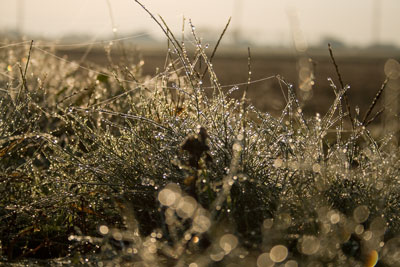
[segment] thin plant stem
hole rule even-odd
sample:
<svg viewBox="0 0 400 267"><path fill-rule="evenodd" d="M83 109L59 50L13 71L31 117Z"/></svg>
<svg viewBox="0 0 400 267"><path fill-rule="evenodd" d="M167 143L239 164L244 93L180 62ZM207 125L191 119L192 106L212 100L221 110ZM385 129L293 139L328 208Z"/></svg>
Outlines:
<svg viewBox="0 0 400 267"><path fill-rule="evenodd" d="M362 123L364 126L368 117L371 113L377 102L380 98L383 92L384 91L389 80L390 79L386 78L382 85L380 89L377 93L368 109L366 113L362 122Z"/></svg>
<svg viewBox="0 0 400 267"><path fill-rule="evenodd" d="M344 83L342 79L341 72L340 74L339 68L336 62L331 45L332 44L328 44L329 51L330 55L331 58L337 74L338 76L339 81L342 91L344 88ZM347 111L349 115L350 120L352 127L353 131L355 129L353 118L351 113L350 106L347 95L347 91L346 91L343 96L345 103Z"/></svg>

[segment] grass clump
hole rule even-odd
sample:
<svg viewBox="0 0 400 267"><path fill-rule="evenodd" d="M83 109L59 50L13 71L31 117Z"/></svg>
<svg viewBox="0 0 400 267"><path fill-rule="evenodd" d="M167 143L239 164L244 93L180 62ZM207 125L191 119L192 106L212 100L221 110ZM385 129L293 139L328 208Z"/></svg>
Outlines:
<svg viewBox="0 0 400 267"><path fill-rule="evenodd" d="M164 70L153 77L144 77L140 71L141 62L121 66L110 61L108 68L96 66L86 67L57 58L34 44L27 50L24 45L0 50L1 68L9 70L0 76L0 188L2 196L0 203L0 238L4 262L29 258L58 258L59 263L96 265L179 266L238 266L246 264L261 266L322 266L326 265L383 266L396 266L399 256L399 151L393 143L394 133L376 140L372 138L364 121L351 117L352 127L344 134L349 111L342 111L342 101L348 87L334 88L336 97L324 116L305 117L297 100L294 87L279 77L275 77L286 89L287 104L280 117L275 118L254 108L246 97L246 90L251 90L251 58L249 52L249 82L243 86L243 98L232 99L218 80L206 47L197 36L191 23L193 48L190 52L185 42L178 41L165 24L153 16L165 32L170 46Z"/></svg>

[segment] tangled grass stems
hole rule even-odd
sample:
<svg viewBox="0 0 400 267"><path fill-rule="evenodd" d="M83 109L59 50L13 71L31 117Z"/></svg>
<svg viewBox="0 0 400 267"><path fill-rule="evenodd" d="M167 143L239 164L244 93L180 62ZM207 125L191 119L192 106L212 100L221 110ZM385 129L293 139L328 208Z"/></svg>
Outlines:
<svg viewBox="0 0 400 267"><path fill-rule="evenodd" d="M374 141L365 122L347 131L339 125L349 113L341 112L342 99L346 91L345 87L338 91L332 104L325 115L305 116L300 107L293 86L279 77L275 77L284 93L286 106L278 119L257 110L245 96L251 81L251 57L249 52L247 83L236 85L244 91L242 99L231 98L223 91L206 50L189 21L194 41L194 55L190 56L183 39L180 44L165 23L161 22L168 41L178 52L168 54L166 68L154 78L140 75L140 63L131 62L128 66L108 66L114 71L111 76L105 67L80 68L72 62L63 61L47 53L33 54L29 62L29 71L24 80L18 71L10 67L7 76L0 77L0 95L0 191L3 197L0 201L0 237L3 261L20 260L27 257L56 258L69 264L167 266L222 266L230 264L268 266L283 264L290 266L303 266L309 264L348 266L363 266L378 259L381 266L392 266L398 262L400 220L399 213L399 148L389 146L391 134ZM23 47L15 46L7 50L0 50L3 67L15 66L28 53ZM202 84L205 70L210 74L209 86ZM128 72L134 78L125 83ZM15 96L19 89L21 93L15 102ZM372 101L372 110L379 96Z"/></svg>

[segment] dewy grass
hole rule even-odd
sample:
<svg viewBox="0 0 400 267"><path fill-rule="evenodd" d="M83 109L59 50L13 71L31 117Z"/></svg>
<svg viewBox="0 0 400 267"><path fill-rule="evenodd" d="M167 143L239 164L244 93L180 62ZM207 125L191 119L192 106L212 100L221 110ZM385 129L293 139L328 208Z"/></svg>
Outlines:
<svg viewBox="0 0 400 267"><path fill-rule="evenodd" d="M56 263L106 266L110 265L159 266L280 266L375 266L395 266L400 261L399 152L391 141L396 136L391 133L374 140L363 123L354 118L355 127L348 136L339 125L346 115L339 111L346 88L339 90L333 103L324 116L305 117L299 105L293 87L279 77L280 84L287 89L287 104L279 119L260 112L244 98L240 100L229 98L223 91L207 55L208 51L191 24L194 44L192 54L161 24L172 45L165 70L152 78L141 76L141 62L125 66L111 65L107 68L96 66L84 67L57 57L33 44L30 50L21 45L0 50L0 68L8 71L0 75L0 221L0 241L2 261L57 258ZM17 69L20 61L27 69L26 73Z"/></svg>

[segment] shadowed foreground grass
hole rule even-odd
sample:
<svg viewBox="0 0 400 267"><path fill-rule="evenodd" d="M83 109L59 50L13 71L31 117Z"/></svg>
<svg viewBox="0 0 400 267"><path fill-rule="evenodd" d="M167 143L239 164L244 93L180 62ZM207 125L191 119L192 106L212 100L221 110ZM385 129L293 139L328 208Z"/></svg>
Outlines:
<svg viewBox="0 0 400 267"><path fill-rule="evenodd" d="M142 77L141 65L127 57L123 65L116 64L110 59L107 67L95 66L84 68L76 63L60 59L33 44L14 45L0 50L0 68L7 71L0 75L0 242L2 262L43 263L104 266L120 265L133 266L357 266L396 266L400 262L399 155L396 132L388 132L376 139L371 138L367 122L377 114L373 105L369 116L365 119L350 107L347 111L344 99L348 87L331 85L337 97L324 114L306 117L299 106L294 88L280 77L275 78L285 91L286 106L279 117L273 117L254 108L246 98L246 92L251 89L251 59L249 50L249 84L239 85L245 92L240 99L234 98L221 85L211 63L210 51L201 42L192 28L194 53L187 53L186 43L178 41L160 20L170 45L164 69L153 77Z"/></svg>

